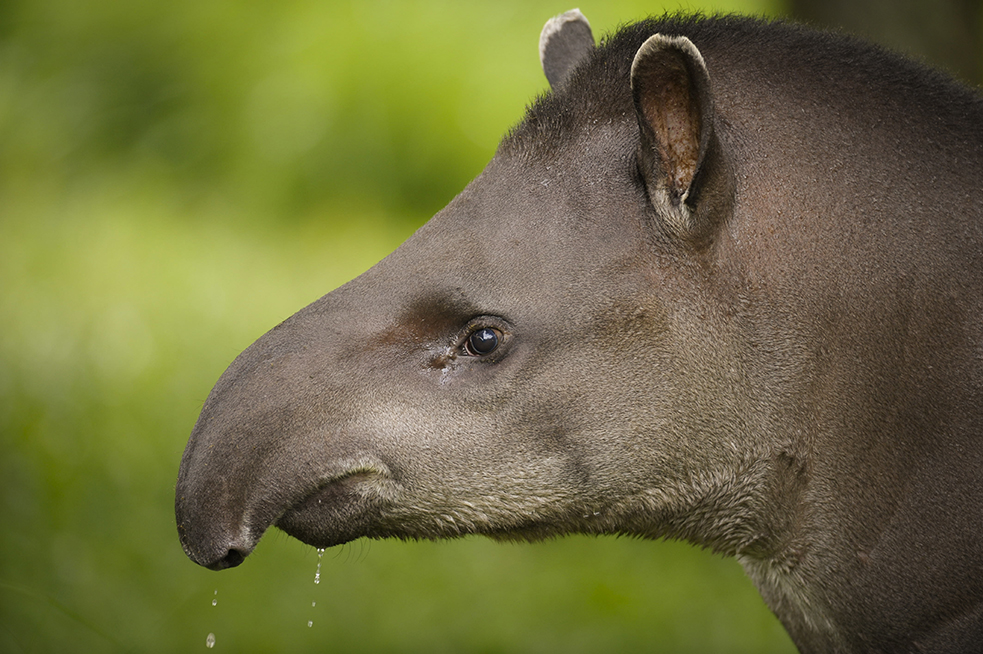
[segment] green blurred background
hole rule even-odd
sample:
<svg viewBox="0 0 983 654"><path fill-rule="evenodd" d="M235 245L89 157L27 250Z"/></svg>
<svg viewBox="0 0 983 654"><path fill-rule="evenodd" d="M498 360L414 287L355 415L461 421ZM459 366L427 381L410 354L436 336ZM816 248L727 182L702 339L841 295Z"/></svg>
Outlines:
<svg viewBox="0 0 983 654"><path fill-rule="evenodd" d="M681 544L606 538L571 538L533 545L501 545L478 539L436 543L358 542L325 553L320 584L314 585L316 551L272 531L243 567L219 574L196 567L180 551L172 513L174 480L187 435L212 384L238 352L283 318L364 270L394 248L481 170L501 136L545 85L537 57L537 38L545 18L570 8L572 2L517 0L502 2L234 2L230 0L0 1L0 519L0 652L169 652L202 650L213 632L216 651L445 652L789 652L793 647L737 564ZM667 10L693 9L782 14L790 10L779 0L668 4L624 1L580 3L598 35L626 21Z"/></svg>

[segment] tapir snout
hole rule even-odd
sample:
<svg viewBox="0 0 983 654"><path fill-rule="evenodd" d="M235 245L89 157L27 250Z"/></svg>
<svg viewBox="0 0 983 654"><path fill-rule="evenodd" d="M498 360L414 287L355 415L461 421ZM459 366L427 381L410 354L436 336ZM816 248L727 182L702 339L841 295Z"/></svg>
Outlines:
<svg viewBox="0 0 983 654"><path fill-rule="evenodd" d="M552 90L533 104L479 177L387 259L271 330L237 358L219 380L204 406L182 459L176 494L177 527L190 558L214 570L240 564L271 525L317 548L364 537L445 538L468 534L531 540L570 532L680 538L738 558L802 651L969 651L983 639L983 239L983 98L940 75L863 43L784 24L737 18L652 20L625 27L596 49L586 19L576 10L552 19L543 30L539 51Z"/></svg>

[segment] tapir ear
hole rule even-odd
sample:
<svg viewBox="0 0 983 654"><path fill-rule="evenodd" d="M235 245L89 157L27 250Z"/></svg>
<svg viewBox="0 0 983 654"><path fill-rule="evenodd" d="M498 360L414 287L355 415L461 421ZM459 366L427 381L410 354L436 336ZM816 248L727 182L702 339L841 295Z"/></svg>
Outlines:
<svg viewBox="0 0 983 654"><path fill-rule="evenodd" d="M556 88L565 81L572 71L594 49L594 41L590 25L579 9L573 9L550 19L544 26L540 36L539 46L540 58L543 69L551 88Z"/></svg>
<svg viewBox="0 0 983 654"><path fill-rule="evenodd" d="M698 228L696 211L707 180L708 154L714 144L714 111L709 77L703 57L691 41L685 37L656 34L648 39L637 51L631 68L631 85L640 133L639 166L651 201L668 220L673 231L681 235L691 234Z"/></svg>

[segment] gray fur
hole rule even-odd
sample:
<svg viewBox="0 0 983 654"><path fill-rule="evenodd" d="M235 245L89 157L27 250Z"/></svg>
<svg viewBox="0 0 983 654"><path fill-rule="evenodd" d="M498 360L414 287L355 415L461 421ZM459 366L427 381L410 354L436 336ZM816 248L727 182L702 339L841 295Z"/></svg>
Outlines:
<svg viewBox="0 0 983 654"><path fill-rule="evenodd" d="M319 548L363 537L444 538L468 534L532 540L571 532L683 539L738 558L802 652L970 652L983 642L983 166L983 99L935 72L851 39L742 18L702 19L667 17L625 27L576 65L576 72L533 104L480 176L395 252L364 274L297 313L244 351L219 379L201 412L182 460L175 497L180 542L193 561L217 569L239 564L271 525ZM498 335L498 349L476 356L469 335L487 329Z"/></svg>
<svg viewBox="0 0 983 654"><path fill-rule="evenodd" d="M578 9L573 9L550 19L544 26L541 32L539 44L540 61L550 86L555 88L564 83L576 66L587 57L594 48L593 35L588 21Z"/></svg>

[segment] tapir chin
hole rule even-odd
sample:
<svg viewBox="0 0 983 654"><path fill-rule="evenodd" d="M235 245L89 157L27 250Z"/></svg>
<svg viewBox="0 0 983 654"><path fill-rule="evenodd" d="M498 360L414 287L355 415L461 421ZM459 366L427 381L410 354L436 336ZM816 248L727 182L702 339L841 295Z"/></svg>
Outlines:
<svg viewBox="0 0 983 654"><path fill-rule="evenodd" d="M576 9L548 21L539 43L549 87L504 139L484 172L388 258L272 329L231 363L206 400L181 461L176 490L176 524L187 556L212 570L239 565L271 525L319 549L361 538L435 539L478 533L498 539L535 540L571 532L681 539L737 558L802 652L963 652L983 649L983 97L943 75L854 39L756 19L668 16L627 26L595 46L588 22Z"/></svg>

